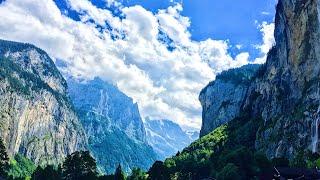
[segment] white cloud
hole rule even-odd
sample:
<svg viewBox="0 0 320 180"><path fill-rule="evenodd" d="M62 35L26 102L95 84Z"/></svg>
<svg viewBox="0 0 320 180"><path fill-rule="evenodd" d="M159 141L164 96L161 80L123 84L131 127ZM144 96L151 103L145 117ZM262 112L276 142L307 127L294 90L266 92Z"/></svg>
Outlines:
<svg viewBox="0 0 320 180"><path fill-rule="evenodd" d="M262 53L266 54L275 43L274 36L274 23L272 23L268 24L267 22L263 22L259 27L261 32L263 36L263 44L257 47L261 50Z"/></svg>
<svg viewBox="0 0 320 180"><path fill-rule="evenodd" d="M239 51L243 46L244 45L238 44L237 43L236 47Z"/></svg>
<svg viewBox="0 0 320 180"><path fill-rule="evenodd" d="M245 52L240 53L233 59L228 52L229 45L227 41L209 39L199 42L190 40L191 35L188 29L191 23L189 18L181 16L182 7L180 3L154 14L140 6L124 7L118 4L124 18L115 17L109 10L96 8L91 2L84 0L68 0L71 8L82 14L80 23L61 14L53 1L31 0L26 1L16 0L8 0L0 5L0 38L32 43L47 51L52 57L64 60L67 66L63 71L75 77L90 78L97 76L115 84L125 93L133 98L139 105L140 111L143 117L172 119L185 127L189 126L199 128L201 124L201 107L198 99L198 95L201 89L206 86L208 82L214 79L216 74L227 69L240 66L248 63L249 54ZM267 24L262 24L261 31L264 35L264 44L258 47L264 54L272 43L269 32L272 27ZM159 29L167 34L173 41L175 46L175 50L168 50L167 45L157 39ZM111 31L106 29L101 32L96 28L96 23L104 27L107 23L112 27ZM125 34L125 37L116 39L112 38L111 34ZM117 1L107 0L109 4ZM87 20L93 20L95 24Z"/></svg>
<svg viewBox="0 0 320 180"><path fill-rule="evenodd" d="M108 4L106 5L110 7L111 6L113 6L117 7L121 6L121 3L116 0L106 0L104 1Z"/></svg>
<svg viewBox="0 0 320 180"><path fill-rule="evenodd" d="M268 24L267 22L263 22L257 27L259 28L261 33L262 33L263 39L263 43L260 45L256 45L256 48L260 50L260 52L264 55L261 57L256 59L255 62L261 64L261 63L265 63L266 58L267 54L272 47L274 44L275 46L274 34L274 30L275 26L274 23L272 23Z"/></svg>
<svg viewBox="0 0 320 180"><path fill-rule="evenodd" d="M183 10L181 4L176 4L176 5L165 10L160 10L158 14L156 15L159 21L160 27L174 42L184 46L189 45L190 41L191 34L189 32L187 28L190 26L190 22L189 18L181 16L180 13Z"/></svg>
<svg viewBox="0 0 320 180"><path fill-rule="evenodd" d="M267 15L265 16L272 14L269 12L264 11L260 13L263 15Z"/></svg>
<svg viewBox="0 0 320 180"><path fill-rule="evenodd" d="M153 44L157 37L158 31L158 27L157 18L150 12L146 10L142 7L140 6L133 6L131 7L127 7L122 9L122 10L126 17L122 22L123 23L123 27L127 35L127 40L138 44L139 46L139 43L151 43ZM141 41L140 40L144 42L138 42L136 41Z"/></svg>
<svg viewBox="0 0 320 180"><path fill-rule="evenodd" d="M32 43L46 50L50 54L55 56L59 58L70 57L74 53L72 45L74 41L74 37L59 27L63 26L68 26L69 22L66 18L62 17L59 10L53 6L53 2L44 3L40 3L35 0L31 0L29 1L4 1L0 6L1 9L0 14L1 19L0 24L0 34L1 38Z"/></svg>
<svg viewBox="0 0 320 180"><path fill-rule="evenodd" d="M110 24L112 27L119 28L120 25L121 27L121 23L119 18L113 16L111 12L107 10L100 9L93 5L90 1L86 0L66 0L68 1L71 8L79 12L84 15L81 16L81 20L84 22L88 21L89 20L94 20L95 22L96 23L103 26L106 25L106 22ZM116 1L109 1L107 3L113 3Z"/></svg>

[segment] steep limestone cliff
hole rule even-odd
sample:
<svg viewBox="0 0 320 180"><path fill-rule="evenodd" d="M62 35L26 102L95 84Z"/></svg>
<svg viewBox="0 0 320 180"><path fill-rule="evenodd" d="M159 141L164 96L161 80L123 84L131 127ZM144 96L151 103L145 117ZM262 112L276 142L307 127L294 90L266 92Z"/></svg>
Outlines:
<svg viewBox="0 0 320 180"><path fill-rule="evenodd" d="M244 112L250 112L250 117L259 117L264 121L264 125L260 129L257 134L256 149L265 152L269 158L278 157L286 157L291 159L300 152L308 149L318 153L318 139L320 100L319 90L320 86L319 76L320 70L320 11L320 0L280 0L277 6L275 36L276 46L271 49L268 56L267 62L261 70L260 75L249 89L244 107Z"/></svg>
<svg viewBox="0 0 320 180"><path fill-rule="evenodd" d="M51 164L61 162L66 155L78 150L86 149L86 137L68 97L66 96L67 88L66 82L61 75L48 55L43 51L32 45L0 40L0 136L4 139L7 150L10 155L18 153L22 154L29 158L37 164Z"/></svg>
<svg viewBox="0 0 320 180"><path fill-rule="evenodd" d="M203 109L202 114L202 127L200 133L201 137L208 134L216 128L223 124L228 122L233 119L239 114L241 106L244 100L252 79L260 66L252 64L253 65L247 65L240 68L233 69L223 72L217 76L215 81L210 82L208 86L203 89L200 94L199 99L201 103Z"/></svg>

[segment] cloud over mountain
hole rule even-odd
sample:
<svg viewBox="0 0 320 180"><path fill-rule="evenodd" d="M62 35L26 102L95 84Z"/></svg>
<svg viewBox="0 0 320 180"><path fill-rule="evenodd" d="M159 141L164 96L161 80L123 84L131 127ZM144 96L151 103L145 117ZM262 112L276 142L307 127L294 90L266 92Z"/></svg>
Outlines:
<svg viewBox="0 0 320 180"><path fill-rule="evenodd" d="M97 76L116 85L125 93L138 103L142 116L148 116L154 119L172 119L183 126L200 127L201 108L198 98L199 91L220 72L227 69L240 66L248 63L249 53L242 52L232 57L228 51L231 44L226 40L220 40L208 39L200 42L192 40L189 29L191 22L189 18L181 15L183 8L181 4L174 4L166 9L160 10L156 13L151 12L140 6L125 7L115 1L108 0L108 4L113 6L119 12L117 16L110 8L99 8L95 6L88 0L66 0L69 10L75 11L80 18L80 21L75 20L69 16L67 11L59 9L54 1L30 0L26 1L16 0L6 0L0 4L0 38L31 43L36 45L47 51L51 56L64 62L63 72L75 77L91 79ZM260 62L265 60L265 55L272 44L273 25L263 23L260 28L264 37L263 44L259 45L261 52L261 58L256 60Z"/></svg>

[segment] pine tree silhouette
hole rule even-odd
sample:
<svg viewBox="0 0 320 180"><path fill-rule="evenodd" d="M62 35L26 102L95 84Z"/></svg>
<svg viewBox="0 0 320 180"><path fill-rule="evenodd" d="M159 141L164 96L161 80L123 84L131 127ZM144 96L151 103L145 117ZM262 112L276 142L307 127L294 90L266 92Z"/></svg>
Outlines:
<svg viewBox="0 0 320 180"><path fill-rule="evenodd" d="M113 179L118 180L125 180L125 176L123 172L120 164L119 164L115 172L115 176L114 174L115 178Z"/></svg>
<svg viewBox="0 0 320 180"><path fill-rule="evenodd" d="M6 151L6 148L3 142L2 138L0 138L0 177L4 177L6 176L6 172L8 168L9 164L9 158Z"/></svg>

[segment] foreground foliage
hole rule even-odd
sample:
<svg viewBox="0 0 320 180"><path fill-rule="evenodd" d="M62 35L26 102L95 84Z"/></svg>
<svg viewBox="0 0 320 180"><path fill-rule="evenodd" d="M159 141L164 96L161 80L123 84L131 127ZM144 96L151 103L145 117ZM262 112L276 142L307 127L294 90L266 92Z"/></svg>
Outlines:
<svg viewBox="0 0 320 180"><path fill-rule="evenodd" d="M9 159L7 154L6 149L4 145L3 141L0 137L0 177L4 177L6 174L6 170L8 169L9 163Z"/></svg>
<svg viewBox="0 0 320 180"><path fill-rule="evenodd" d="M83 151L79 152L76 152L70 155L68 155L64 162L62 167L63 171L63 178L67 180L80 179L92 179L97 176L97 167L95 159L91 157L89 151Z"/></svg>
<svg viewBox="0 0 320 180"><path fill-rule="evenodd" d="M9 163L8 176L11 178L9 179L14 179L27 177L28 179L31 178L31 177L33 173L36 169L36 167L32 161L19 154L17 154L13 157L15 158L10 159Z"/></svg>
<svg viewBox="0 0 320 180"><path fill-rule="evenodd" d="M236 173L239 179L256 176L264 167L259 166L262 164L268 164L268 162L256 162L259 160L269 161L266 158L260 157L261 155L254 152L254 148L255 134L259 127L260 120L258 119L254 121L246 121L244 117L236 119L227 125L221 126L209 134L196 141L175 156L166 160L163 164L162 170L167 174L163 179L199 179L211 177L215 178L220 177L219 179L226 179ZM157 176L157 170L156 170L150 172L150 177Z"/></svg>
<svg viewBox="0 0 320 180"><path fill-rule="evenodd" d="M247 115L244 114L229 123L218 128L209 134L196 141L175 156L167 159L163 162L156 162L150 169L148 173L149 179L154 180L162 180L166 179L183 180L190 179L194 180L210 178L223 179L257 179L264 172L270 172L274 166L281 167L290 167L313 168L320 165L320 156L312 153L305 153L303 151L290 161L284 158L275 158L271 160L268 160L264 153L255 150L256 133L260 130L262 122L261 118L257 117L257 119L247 120Z"/></svg>
<svg viewBox="0 0 320 180"><path fill-rule="evenodd" d="M259 130L261 121L259 118L251 121L246 121L245 115L229 123L218 128L209 134L196 141L182 151L177 153L177 155L167 159L163 162L159 161L155 162L148 172L144 172L140 169L133 169L131 174L127 178L119 164L114 174L108 175L103 175L99 174L95 160L88 151L80 151L67 156L63 164L60 166L35 167L32 163L21 155L16 155L10 162L2 142L0 140L0 165L3 170L1 176L10 179L58 180L79 180L83 179L102 180L167 180L171 179L176 180L195 180L209 178L213 178L225 180L232 179L254 179L258 178L260 173L270 171L273 166L294 167L311 167L320 166L320 156L315 154L300 152L293 160L289 161L283 158L276 158L269 161L263 153L255 151L254 144L256 138L255 134Z"/></svg>

